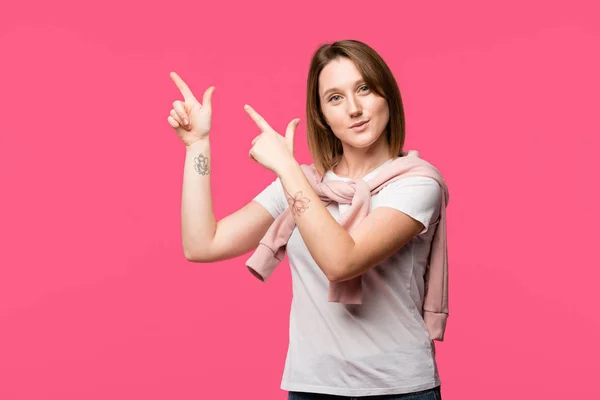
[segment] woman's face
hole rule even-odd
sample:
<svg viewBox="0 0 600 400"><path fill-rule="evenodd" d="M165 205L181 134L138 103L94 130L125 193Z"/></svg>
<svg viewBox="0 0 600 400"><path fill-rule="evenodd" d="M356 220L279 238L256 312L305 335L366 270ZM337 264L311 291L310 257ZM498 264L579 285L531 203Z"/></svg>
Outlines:
<svg viewBox="0 0 600 400"><path fill-rule="evenodd" d="M319 86L318 90L321 103L321 108L327 123L333 132L343 143L356 148L367 148L381 138L389 119L389 108L386 100L376 94L367 86L353 61L346 58L341 57L332 61L324 67L319 76Z"/></svg>

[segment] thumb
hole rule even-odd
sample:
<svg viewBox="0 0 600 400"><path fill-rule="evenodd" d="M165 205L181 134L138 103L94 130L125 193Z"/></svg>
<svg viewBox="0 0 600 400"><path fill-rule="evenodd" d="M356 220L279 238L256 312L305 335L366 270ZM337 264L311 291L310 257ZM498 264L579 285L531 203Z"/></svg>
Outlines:
<svg viewBox="0 0 600 400"><path fill-rule="evenodd" d="M294 137L295 131L301 119L297 118L296 118L289 123L286 130L285 138L288 148L292 153L293 155L294 145Z"/></svg>
<svg viewBox="0 0 600 400"><path fill-rule="evenodd" d="M212 111L212 95L216 87L212 86L211 86L204 92L203 97L203 102L202 107L204 108L208 108L209 111Z"/></svg>

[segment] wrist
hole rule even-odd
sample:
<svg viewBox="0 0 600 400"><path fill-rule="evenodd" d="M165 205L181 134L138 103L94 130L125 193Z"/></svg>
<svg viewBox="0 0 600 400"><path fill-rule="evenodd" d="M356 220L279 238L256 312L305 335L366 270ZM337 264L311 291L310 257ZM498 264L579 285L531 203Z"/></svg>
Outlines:
<svg viewBox="0 0 600 400"><path fill-rule="evenodd" d="M195 151L206 149L206 148L210 143L209 139L207 136L206 138L202 138L196 140L190 144L185 146L186 150L186 152L197 152Z"/></svg>
<svg viewBox="0 0 600 400"><path fill-rule="evenodd" d="M296 160L292 157L289 157L291 158L285 160L280 167L276 172L280 179L283 179L285 175L293 174L296 170L300 168L300 166Z"/></svg>

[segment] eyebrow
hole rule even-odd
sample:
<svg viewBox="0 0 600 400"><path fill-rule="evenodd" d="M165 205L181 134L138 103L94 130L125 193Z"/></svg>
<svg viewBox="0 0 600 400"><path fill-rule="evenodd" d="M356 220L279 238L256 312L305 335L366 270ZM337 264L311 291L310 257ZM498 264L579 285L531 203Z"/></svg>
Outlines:
<svg viewBox="0 0 600 400"><path fill-rule="evenodd" d="M340 89L334 87L327 90L323 93L322 97L325 98L327 97L329 93L333 92L340 91ZM356 81L354 84L355 87L366 83L367 82L363 79Z"/></svg>

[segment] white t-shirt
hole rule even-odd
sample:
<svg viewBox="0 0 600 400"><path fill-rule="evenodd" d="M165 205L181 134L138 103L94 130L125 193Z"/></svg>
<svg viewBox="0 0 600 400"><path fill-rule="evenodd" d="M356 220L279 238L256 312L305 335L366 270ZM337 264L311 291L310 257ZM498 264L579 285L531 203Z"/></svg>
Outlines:
<svg viewBox="0 0 600 400"><path fill-rule="evenodd" d="M429 389L440 385L435 356L435 350L422 317L424 289L424 277L435 227L427 229L438 220L442 189L434 179L423 177L410 177L393 182L371 197L371 210L384 206L394 208L421 222L426 228L396 253L363 275L362 305L347 305L328 301L329 281L313 260L297 228L293 231L286 248L291 270L293 295L290 315L289 344L281 386L283 390L330 394L344 396L362 396L406 393ZM263 206L275 218L289 206L278 178L253 199ZM350 207L332 202L327 208L336 220ZM338 177L331 171L324 176L324 180L350 180ZM390 160L362 178L367 181L381 168L388 164Z"/></svg>

